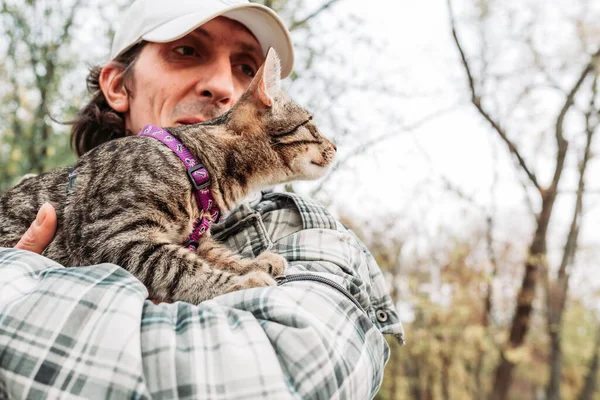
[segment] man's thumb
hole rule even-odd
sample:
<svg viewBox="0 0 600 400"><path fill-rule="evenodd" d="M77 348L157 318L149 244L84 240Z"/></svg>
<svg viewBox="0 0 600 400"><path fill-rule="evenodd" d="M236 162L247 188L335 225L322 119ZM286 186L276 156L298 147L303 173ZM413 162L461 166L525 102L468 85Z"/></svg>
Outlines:
<svg viewBox="0 0 600 400"><path fill-rule="evenodd" d="M36 219L22 237L15 247L16 248L41 254L52 240L56 230L57 221L55 209L50 203L44 203L38 212Z"/></svg>

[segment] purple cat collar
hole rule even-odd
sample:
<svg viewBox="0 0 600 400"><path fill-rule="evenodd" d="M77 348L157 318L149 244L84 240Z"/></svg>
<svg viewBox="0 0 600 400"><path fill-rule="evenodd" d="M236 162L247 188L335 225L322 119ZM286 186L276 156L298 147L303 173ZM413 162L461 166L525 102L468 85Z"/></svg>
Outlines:
<svg viewBox="0 0 600 400"><path fill-rule="evenodd" d="M157 139L169 148L180 158L187 170L187 174L190 180L199 210L202 217L195 222L193 231L188 238L184 246L193 251L197 250L199 239L210 227L213 222L218 222L220 215L220 211L215 202L210 191L210 186L211 180L208 171L177 138L160 128L148 123L137 136L147 136Z"/></svg>

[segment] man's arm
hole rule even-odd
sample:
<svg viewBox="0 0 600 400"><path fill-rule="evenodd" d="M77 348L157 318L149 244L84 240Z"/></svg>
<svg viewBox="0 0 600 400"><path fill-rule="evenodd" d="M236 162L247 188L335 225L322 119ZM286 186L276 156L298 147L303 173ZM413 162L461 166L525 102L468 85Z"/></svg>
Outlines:
<svg viewBox="0 0 600 400"><path fill-rule="evenodd" d="M363 399L372 397L379 387L384 365L388 357L388 347L382 335L365 314L340 292L319 283L297 282L274 288L264 288L235 292L198 305L180 303L155 305L146 300L147 292L143 285L122 268L109 264L76 268L64 268L37 254L10 249L0 249L0 350L0 397L22 397L43 398L53 395L73 395L88 399L127 398L251 399L256 398L324 398Z"/></svg>
<svg viewBox="0 0 600 400"><path fill-rule="evenodd" d="M373 397L381 383L383 368L389 356L389 350L381 331L400 334L393 320L396 316L387 298L378 296L374 277L380 272L360 242L323 211L308 203L290 204L287 197L261 203L256 209L245 208L223 224L222 237L241 252L261 252L268 248L285 256L291 264L287 273L296 277L307 274L324 278L335 285L304 279L273 287L235 292L198 305L182 303L155 305L146 300L147 292L142 284L121 268L110 264L77 268L64 268L43 257L10 249L0 249L0 319L6 321L0 334L0 393L42 395L53 393L75 394L87 398L133 397L246 399L251 398L328 398L361 399ZM378 322L375 315L384 309L389 317L386 323Z"/></svg>

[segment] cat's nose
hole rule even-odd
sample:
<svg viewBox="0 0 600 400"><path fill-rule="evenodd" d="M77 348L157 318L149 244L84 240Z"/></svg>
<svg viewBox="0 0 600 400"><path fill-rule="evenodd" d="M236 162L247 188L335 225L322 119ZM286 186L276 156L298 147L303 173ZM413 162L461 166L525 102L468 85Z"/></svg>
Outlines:
<svg viewBox="0 0 600 400"><path fill-rule="evenodd" d="M336 144L331 141L327 139L326 140L330 145L333 148L334 152L337 152L337 148Z"/></svg>

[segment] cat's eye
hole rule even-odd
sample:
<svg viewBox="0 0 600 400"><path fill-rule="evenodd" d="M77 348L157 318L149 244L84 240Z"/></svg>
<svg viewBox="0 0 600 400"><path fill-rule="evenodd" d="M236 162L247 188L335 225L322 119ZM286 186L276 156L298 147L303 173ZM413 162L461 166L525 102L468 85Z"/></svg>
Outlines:
<svg viewBox="0 0 600 400"><path fill-rule="evenodd" d="M173 49L173 51L185 56L193 56L196 52L193 46L188 46L182 45L184 46L179 46Z"/></svg>

